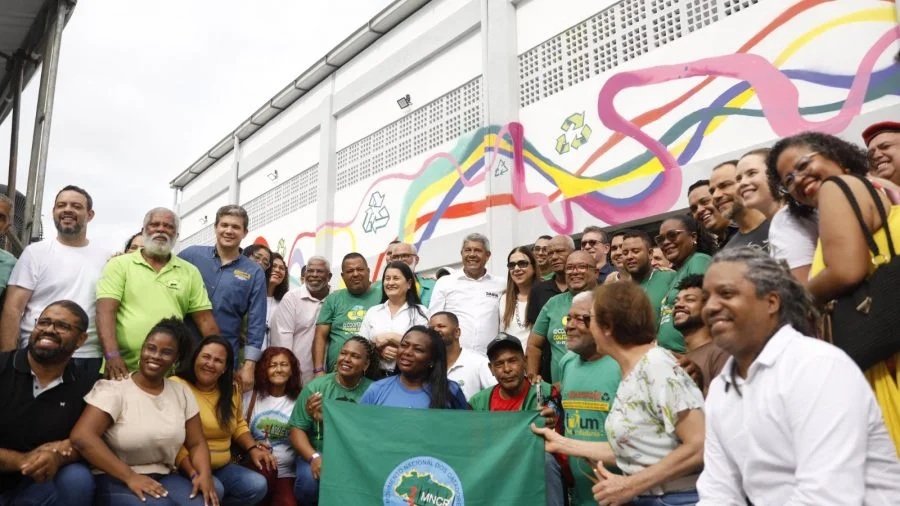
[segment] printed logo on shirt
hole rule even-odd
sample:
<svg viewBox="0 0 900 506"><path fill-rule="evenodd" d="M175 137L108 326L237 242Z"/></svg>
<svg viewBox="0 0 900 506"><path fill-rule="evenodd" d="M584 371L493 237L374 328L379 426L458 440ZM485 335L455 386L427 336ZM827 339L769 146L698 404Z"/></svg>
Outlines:
<svg viewBox="0 0 900 506"><path fill-rule="evenodd" d="M500 293L496 292L486 291L485 293L486 297L499 299L500 297Z"/></svg>
<svg viewBox="0 0 900 506"><path fill-rule="evenodd" d="M169 280L165 282L165 286L169 289L176 290L180 290L181 286L178 280L172 279L174 280Z"/></svg>
<svg viewBox="0 0 900 506"><path fill-rule="evenodd" d="M237 278L244 280L248 280L251 278L251 274L247 272L237 269L234 272L234 276Z"/></svg>
<svg viewBox="0 0 900 506"><path fill-rule="evenodd" d="M565 345L567 340L567 336L565 328L554 328L551 333L551 338L553 342L557 344L561 344Z"/></svg>
<svg viewBox="0 0 900 506"><path fill-rule="evenodd" d="M584 438L591 440L607 440L607 434L605 428L605 421L610 409L610 397L608 393L597 391L575 391L566 393L566 398L561 401L566 414L565 427L565 436Z"/></svg>
<svg viewBox="0 0 900 506"><path fill-rule="evenodd" d="M362 321L365 316L367 309L360 305L357 305L350 309L346 314L347 320L341 324L341 327L344 332L354 334L358 333L361 327Z"/></svg>
<svg viewBox="0 0 900 506"><path fill-rule="evenodd" d="M457 473L446 463L433 457L419 456L407 460L399 464L390 474L383 487L383 505L388 506L464 506L463 488Z"/></svg>

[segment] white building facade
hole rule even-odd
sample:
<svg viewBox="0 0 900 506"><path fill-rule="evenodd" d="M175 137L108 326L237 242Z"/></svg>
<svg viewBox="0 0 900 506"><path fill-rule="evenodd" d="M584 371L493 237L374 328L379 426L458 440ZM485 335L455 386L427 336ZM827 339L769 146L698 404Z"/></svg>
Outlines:
<svg viewBox="0 0 900 506"><path fill-rule="evenodd" d="M589 224L617 228L654 221L687 208L686 189L695 180L707 178L711 166L795 133L813 128L861 143L860 132L872 122L900 118L900 50L897 4L874 0L519 0L397 0L295 80L171 182L182 227L180 246L214 243L212 224L217 207L238 202L250 212L250 232L245 243L264 242L287 258L293 284L306 258L320 253L337 265L344 254L356 250L368 258L375 276L388 243L396 239L418 245L421 271L458 263L462 237L476 231L492 240L491 271L502 274L508 250L545 234L576 234ZM411 106L401 109L397 104L408 96Z"/></svg>

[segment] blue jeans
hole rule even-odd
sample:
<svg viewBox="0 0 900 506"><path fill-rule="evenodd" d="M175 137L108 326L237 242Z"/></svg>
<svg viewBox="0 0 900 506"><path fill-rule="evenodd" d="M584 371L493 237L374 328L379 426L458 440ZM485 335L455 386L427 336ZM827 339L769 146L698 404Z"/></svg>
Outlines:
<svg viewBox="0 0 900 506"><path fill-rule="evenodd" d="M305 506L318 504L319 494L319 481L314 478L311 471L310 463L301 457L296 458L296 480L294 490L294 494L299 503Z"/></svg>
<svg viewBox="0 0 900 506"><path fill-rule="evenodd" d="M231 505L237 506L254 505L263 500L267 493L267 481L265 477L254 471L236 464L228 464L213 471L213 479L221 504L226 506Z"/></svg>
<svg viewBox="0 0 900 506"><path fill-rule="evenodd" d="M93 477L88 467L80 461L64 466L58 470L53 480L43 483L37 483L29 478L24 478L16 488L0 494L0 506L12 505L35 506L65 505L72 506L91 506L93 502L95 486Z"/></svg>
<svg viewBox="0 0 900 506"><path fill-rule="evenodd" d="M547 506L563 506L565 503L565 490L564 492L562 473L559 463L553 455L545 452L545 471L546 493L546 502Z"/></svg>
<svg viewBox="0 0 900 506"><path fill-rule="evenodd" d="M678 492L668 493L661 496L640 496L632 500L631 504L634 506L692 506L699 502L699 497L697 491L691 491L687 492Z"/></svg>
<svg viewBox="0 0 900 506"><path fill-rule="evenodd" d="M198 492L194 499L189 499L193 487L191 482L186 478L176 473L172 473L167 475L153 474L147 475L160 483L168 493L166 497L155 498L151 495L145 494L146 502L141 501L139 497L132 492L125 483L107 474L96 475L96 506L144 506L148 505L161 506L198 506L203 505L204 499L202 493Z"/></svg>

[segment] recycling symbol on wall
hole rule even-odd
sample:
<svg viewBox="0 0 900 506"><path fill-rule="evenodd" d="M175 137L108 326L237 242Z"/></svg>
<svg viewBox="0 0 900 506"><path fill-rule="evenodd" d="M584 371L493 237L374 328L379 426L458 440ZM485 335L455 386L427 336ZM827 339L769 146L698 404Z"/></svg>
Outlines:
<svg viewBox="0 0 900 506"><path fill-rule="evenodd" d="M362 228L367 233L375 233L380 229L386 227L390 219L390 215L388 209L383 205L384 201L385 195L376 190L370 197L366 211L363 219Z"/></svg>
<svg viewBox="0 0 900 506"><path fill-rule="evenodd" d="M555 150L560 154L568 153L572 149L577 149L583 145L589 140L592 130L584 121L584 113L574 113L565 120L561 126L562 134L557 138Z"/></svg>

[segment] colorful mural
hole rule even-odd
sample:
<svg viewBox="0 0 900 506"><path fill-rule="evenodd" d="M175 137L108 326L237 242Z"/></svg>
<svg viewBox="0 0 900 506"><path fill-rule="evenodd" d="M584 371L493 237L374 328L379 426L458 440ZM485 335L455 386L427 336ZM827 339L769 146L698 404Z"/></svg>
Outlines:
<svg viewBox="0 0 900 506"><path fill-rule="evenodd" d="M296 234L289 249L291 266L303 265L300 241L329 235L346 235L355 251L358 234L376 233L382 227L395 232L396 238L419 245L435 235L441 222L481 215L491 206L512 206L521 211L538 208L548 227L558 234L575 232L574 208L580 209L602 223L617 224L670 211L682 192L682 167L691 162L705 143L715 142L713 134L731 118L755 118L764 123L776 137L811 129L840 134L869 101L900 94L900 65L883 61L895 52L900 35L893 2L871 3L836 17L820 16L821 25L790 32L783 30L804 15L824 7L826 0L806 0L794 4L745 41L736 53L616 73L597 84L595 111L609 135L587 126L584 114L563 114L563 126L550 145L550 156L539 151L526 137L526 127L521 123L487 126L460 137L450 149L429 155L416 171L387 172L371 181L354 209L343 205L334 212L342 218ZM866 24L879 33L870 47L854 49L859 65L843 74L814 68L792 68L790 58L839 27ZM651 87L698 77L705 79L665 103L628 119L617 107L616 100L626 90ZM465 189L480 186L488 174L511 178L512 192L467 200L460 197ZM773 57L768 58L752 52L776 30L793 35ZM642 149L624 162L612 166L602 158L626 139L637 142ZM841 92L843 98L825 103L812 103L806 90L811 86ZM388 212L385 183L400 181L406 189L394 211ZM626 197L609 190L634 181L646 181L640 190ZM578 167L565 166L564 159L576 149L590 153ZM550 192L531 190L525 180L535 175L555 189ZM651 124L667 126L661 134L653 136L646 129ZM713 89L719 92L703 104L696 98ZM692 108L685 115L685 104Z"/></svg>

